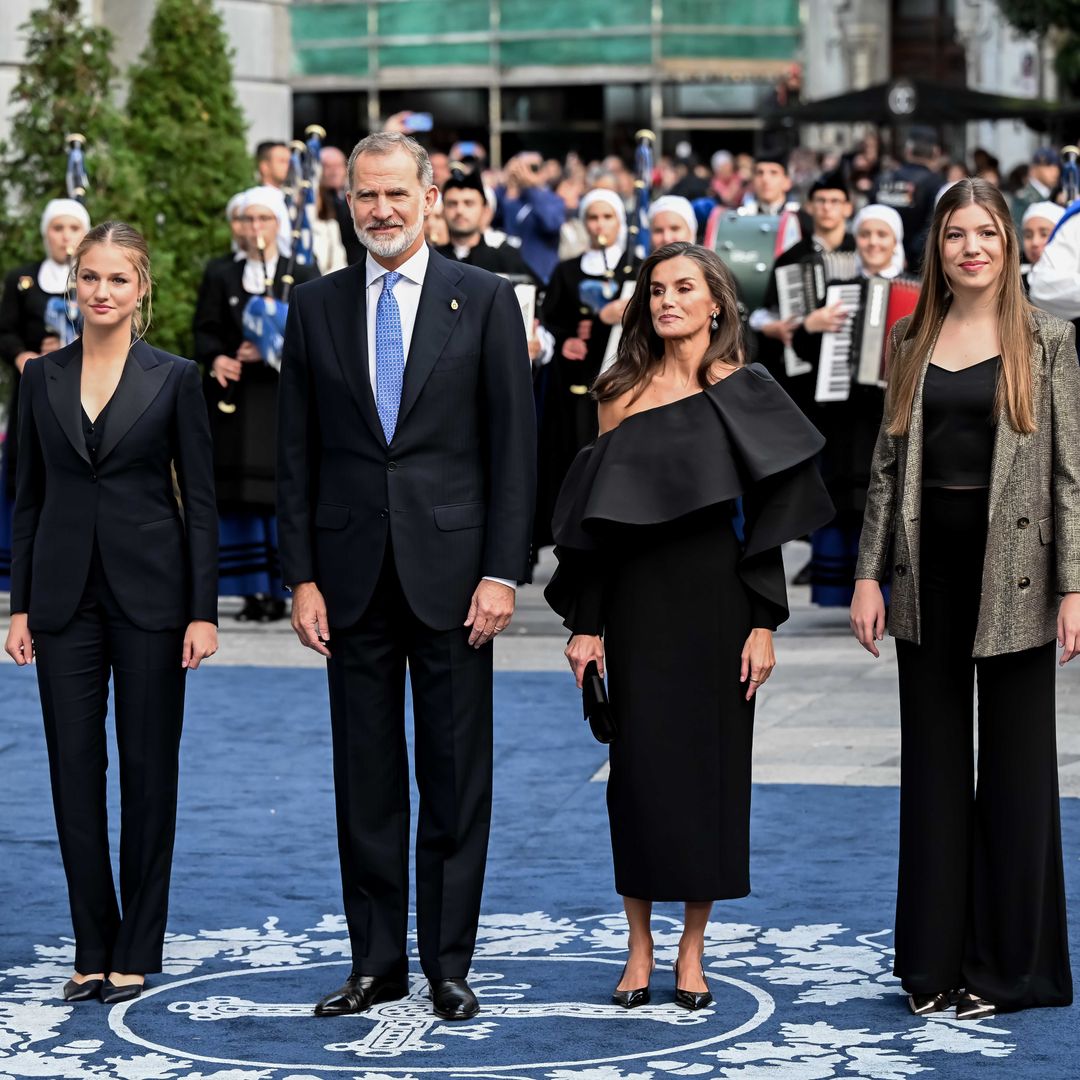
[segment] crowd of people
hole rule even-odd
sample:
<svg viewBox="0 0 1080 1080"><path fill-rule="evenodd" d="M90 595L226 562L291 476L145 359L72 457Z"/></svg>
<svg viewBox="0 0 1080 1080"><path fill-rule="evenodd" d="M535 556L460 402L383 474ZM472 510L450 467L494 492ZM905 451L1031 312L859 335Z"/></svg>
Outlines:
<svg viewBox="0 0 1080 1080"><path fill-rule="evenodd" d="M420 812L416 843L417 946L437 1017L467 1021L480 1010L467 979L477 931L491 811L493 639L507 628L540 549L554 542L558 568L544 595L572 634L565 653L580 689L592 664L608 681L615 726L608 796L615 883L626 908L630 954L612 999L629 1010L650 1001L653 902L686 904L674 976L676 1005L696 1011L712 1002L702 958L712 903L749 892L750 765L755 697L776 666L773 633L789 614L781 545L811 535L813 599L849 608L854 635L875 657L887 623L897 640L903 755L895 969L916 1015L955 1009L959 1019L1072 1001L1054 749L1054 665L1080 653L1080 376L1073 325L1030 302L1057 280L1060 307L1077 288L1078 216L1060 202L1060 161L1040 149L1010 206L988 155L973 177L942 161L931 134L915 129L894 163L868 138L846 154L661 159L653 175L638 179L620 160L551 162L526 152L494 172L476 144L433 155L400 131L373 133L345 154L324 148L311 262L297 266L287 192L289 148L272 142L258 148L258 183L228 203L234 248L208 264L194 317L194 363L146 345L152 287L146 243L130 225L90 222L78 202L54 200L41 217L46 257L9 274L0 311L0 346L20 376L8 652L20 666L37 659L56 810L78 948L65 1000L130 1001L162 963L184 678L215 650L218 592L244 596L242 619L290 618L300 643L327 659L343 896L354 965L345 983L315 1005L316 1016L353 1014L408 993L409 803L404 727L406 669L412 680ZM110 672L115 680L121 758L139 798L126 799L120 904L109 869L101 731ZM742 274L734 236L747 218L772 247L764 284ZM250 305L288 308L279 343L251 329ZM980 737L978 794L972 777L973 689L978 676ZM693 820L652 810L664 804L694 792ZM82 334L63 341L72 279Z"/></svg>

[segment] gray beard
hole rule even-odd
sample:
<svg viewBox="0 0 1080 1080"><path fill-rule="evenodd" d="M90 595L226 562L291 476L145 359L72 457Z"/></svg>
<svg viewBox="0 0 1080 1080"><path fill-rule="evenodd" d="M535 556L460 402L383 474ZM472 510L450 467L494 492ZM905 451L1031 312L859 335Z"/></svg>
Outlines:
<svg viewBox="0 0 1080 1080"><path fill-rule="evenodd" d="M364 247L375 255L385 258L393 258L407 251L421 233L424 226L424 221L421 217L413 227L405 227L400 235L395 239L383 239L354 225L355 232L359 240Z"/></svg>

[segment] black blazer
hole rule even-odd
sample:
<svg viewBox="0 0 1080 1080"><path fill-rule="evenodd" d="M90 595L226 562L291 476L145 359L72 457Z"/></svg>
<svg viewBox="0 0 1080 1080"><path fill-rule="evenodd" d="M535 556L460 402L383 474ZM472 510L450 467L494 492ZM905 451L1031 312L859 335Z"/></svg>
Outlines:
<svg viewBox="0 0 1080 1080"><path fill-rule="evenodd" d="M69 622L84 591L96 536L107 580L126 616L138 627L152 631L180 628L192 620L217 621L217 528L210 433L197 365L137 341L132 347L110 406L96 465L91 465L85 444L80 395L82 344L78 339L72 345L27 363L20 393L18 470L13 531L11 611L28 613L31 630L57 631ZM174 464L183 507L177 505L171 471Z"/></svg>
<svg viewBox="0 0 1080 1080"><path fill-rule="evenodd" d="M399 578L412 611L432 629L447 630L463 624L473 590L483 575L527 581L535 485L535 423L530 362L520 310L511 284L489 272L450 261L432 250L410 347L396 432L388 447L381 427L370 382L367 344L364 261L296 289L289 311L279 392L278 527L285 584L315 581L326 599L330 626L346 628L360 619L373 593L390 533Z"/></svg>

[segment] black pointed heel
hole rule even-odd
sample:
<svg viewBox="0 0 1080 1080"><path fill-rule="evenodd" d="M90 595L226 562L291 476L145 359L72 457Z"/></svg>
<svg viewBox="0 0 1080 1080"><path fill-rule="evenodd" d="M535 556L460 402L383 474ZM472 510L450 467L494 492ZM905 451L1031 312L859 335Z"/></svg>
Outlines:
<svg viewBox="0 0 1080 1080"><path fill-rule="evenodd" d="M98 997L101 991L104 979L89 979L80 983L73 979L67 981L63 988L63 999L67 1002L78 1002L92 999Z"/></svg>
<svg viewBox="0 0 1080 1080"><path fill-rule="evenodd" d="M612 994L612 1000L620 1006L626 1009L630 1009L649 1004L651 997L649 985L647 983L645 987L627 990L614 990ZM620 983L625 975L627 965L625 964L619 981Z"/></svg>
<svg viewBox="0 0 1080 1080"><path fill-rule="evenodd" d="M703 992L697 992L680 989L678 985L678 961L676 960L673 966L675 981L675 1002L677 1006L692 1011L700 1010L713 1003L713 995L707 990ZM702 978L705 979L704 969L702 968Z"/></svg>

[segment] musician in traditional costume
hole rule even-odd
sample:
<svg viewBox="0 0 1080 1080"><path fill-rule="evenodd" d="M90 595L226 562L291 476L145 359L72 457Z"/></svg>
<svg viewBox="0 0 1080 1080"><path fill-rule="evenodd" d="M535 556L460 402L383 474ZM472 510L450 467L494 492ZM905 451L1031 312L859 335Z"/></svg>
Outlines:
<svg viewBox="0 0 1080 1080"><path fill-rule="evenodd" d="M622 315L627 300L620 298L626 284L635 280L638 261L628 248L628 228L624 204L617 192L595 188L582 198L579 212L590 238L590 248L581 257L560 262L553 273L542 307L541 323L555 338L555 355L548 367L540 418L538 502L535 523L537 548L551 544L550 525L555 502L564 477L577 452L597 436L597 414L588 391L601 370L611 331Z"/></svg>
<svg viewBox="0 0 1080 1080"><path fill-rule="evenodd" d="M801 315L786 316L782 313L776 271L783 267L806 263L827 253L844 253L849 256L845 263L853 269L855 243L847 228L851 213L850 194L845 181L838 172L822 176L811 186L808 198L812 228L810 234L789 248L776 258L766 289L763 307L751 313L749 326L758 333L758 358L811 418L813 411L813 375L804 364L794 363L790 347Z"/></svg>
<svg viewBox="0 0 1080 1080"><path fill-rule="evenodd" d="M244 621L269 621L284 616L286 595L281 583L274 515L275 480L277 370L267 365L257 346L244 338L243 315L250 298L270 293L279 300L285 291L290 241L290 220L279 189L265 185L246 191L242 204L245 260L217 259L206 266L194 317L195 358L205 372L204 382L214 443L215 469L220 522L220 594L244 596L245 604L237 617ZM316 267L293 265L292 276L298 283L320 276Z"/></svg>
<svg viewBox="0 0 1080 1080"><path fill-rule="evenodd" d="M46 258L16 267L6 275L0 300L0 361L11 367L13 388L7 406L7 418L3 446L0 450L0 590L9 588L11 563L11 526L14 491L18 389L24 366L28 360L60 348L75 337L74 327L61 306L49 300L63 302L67 293L72 254L90 227L90 219L84 206L73 198L53 199L45 206L40 225Z"/></svg>
<svg viewBox="0 0 1080 1080"><path fill-rule="evenodd" d="M654 250L671 243L677 242L696 243L698 225L692 204L685 198L675 195L664 195L649 204L648 219L650 235L650 245Z"/></svg>
<svg viewBox="0 0 1080 1080"><path fill-rule="evenodd" d="M491 216L482 179L479 173L467 170L455 163L451 165L451 174L442 189L443 210L449 233L449 242L435 249L443 256L502 275L509 275L537 284L538 280L521 255L520 248L504 242L497 246L489 244L485 236L485 225Z"/></svg>
<svg viewBox="0 0 1080 1080"><path fill-rule="evenodd" d="M1029 291L1029 277L1032 267L1038 262L1057 225L1064 215L1066 209L1054 202L1042 201L1029 204L1023 213L1020 227L1023 256L1023 260L1021 273L1025 291Z"/></svg>
<svg viewBox="0 0 1080 1080"><path fill-rule="evenodd" d="M883 380L879 379L884 341L889 328L889 308L894 308L892 323L913 309L919 293L918 280L903 273L905 262L902 221L895 209L872 203L858 213L854 221L855 275L845 282L829 281L847 288L854 302L834 302L808 313L792 339L795 352L811 369L806 377L815 388L811 417L827 441L818 463L837 512L833 522L811 534L812 555L810 567L811 600L818 605L846 607L851 603L860 532L870 474L870 466L884 404ZM879 361L871 382L858 379L860 331L866 318L864 281L881 278L890 283L877 347ZM826 393L827 374L820 371L823 339L840 333L846 336L846 351L838 362L846 396L837 391Z"/></svg>

